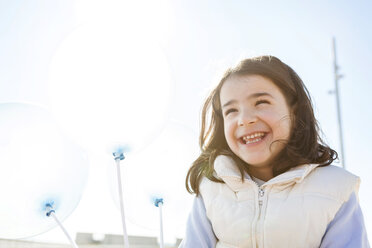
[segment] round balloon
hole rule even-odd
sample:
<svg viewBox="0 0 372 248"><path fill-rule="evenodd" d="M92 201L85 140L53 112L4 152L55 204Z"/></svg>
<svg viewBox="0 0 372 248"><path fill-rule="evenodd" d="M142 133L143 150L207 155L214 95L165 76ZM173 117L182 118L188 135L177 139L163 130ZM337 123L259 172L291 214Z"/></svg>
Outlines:
<svg viewBox="0 0 372 248"><path fill-rule="evenodd" d="M46 216L46 204L52 205L58 218L61 222L69 216L79 203L88 174L88 161L82 150L62 133L58 126L47 110L38 106L21 103L1 103L0 108L0 212L0 238L13 239L33 236L47 231L58 225L53 219Z"/></svg>
<svg viewBox="0 0 372 248"><path fill-rule="evenodd" d="M154 231L152 235L157 235L160 229L159 214L159 208L155 207L154 203L156 199L162 198L164 203L163 208L164 235L166 239L171 240L175 237L179 237L184 235L186 220L191 207L193 197L185 190L185 180L187 172L192 163L196 158L198 154L198 139L196 134L188 127L173 121L168 124L154 141L150 145L140 152L136 154L130 155L121 162L121 177L123 181L123 194L126 217L128 221L128 226L133 224L146 229L150 231ZM109 168L109 181L113 198L117 206L119 205L115 167L111 165Z"/></svg>
<svg viewBox="0 0 372 248"><path fill-rule="evenodd" d="M87 149L99 147L103 151L110 147L124 144L133 151L143 148L155 137L164 124L168 111L171 81L167 60L161 49L147 37L140 34L140 29L135 33L130 32L125 26L111 25L105 24L105 26L83 26L77 29L64 40L56 51L51 63L50 69L49 88L52 110L62 127L80 144Z"/></svg>

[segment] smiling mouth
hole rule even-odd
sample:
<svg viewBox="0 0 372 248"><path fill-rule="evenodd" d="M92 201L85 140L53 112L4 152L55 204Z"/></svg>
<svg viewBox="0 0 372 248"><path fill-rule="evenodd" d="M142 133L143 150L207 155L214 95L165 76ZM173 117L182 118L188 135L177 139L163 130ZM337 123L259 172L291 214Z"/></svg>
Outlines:
<svg viewBox="0 0 372 248"><path fill-rule="evenodd" d="M240 138L241 143L245 144L249 144L256 143L260 141L265 138L266 134L267 133L262 132L258 132L256 133L252 133L254 134L244 136Z"/></svg>

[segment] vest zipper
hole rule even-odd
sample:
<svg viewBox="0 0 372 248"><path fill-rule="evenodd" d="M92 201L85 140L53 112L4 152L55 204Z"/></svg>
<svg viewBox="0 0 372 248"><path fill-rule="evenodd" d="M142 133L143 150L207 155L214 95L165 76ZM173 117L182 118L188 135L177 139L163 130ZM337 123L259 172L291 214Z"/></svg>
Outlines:
<svg viewBox="0 0 372 248"><path fill-rule="evenodd" d="M255 231L256 235L255 234L256 242L256 248L260 247L259 246L259 241L260 241L257 236L257 231L259 227L260 229L260 222L263 203L263 200L265 192L263 188L262 188L256 183L258 187L258 199L259 211L257 220L256 225Z"/></svg>
<svg viewBox="0 0 372 248"><path fill-rule="evenodd" d="M265 192L263 188L258 185L259 184L253 181L257 186L258 188L258 198L259 210L258 221L260 218L261 214L261 210L263 203L263 199Z"/></svg>
<svg viewBox="0 0 372 248"><path fill-rule="evenodd" d="M259 198L258 196L259 202L259 208L261 214L261 209L263 201L264 194L264 190L260 187L259 188ZM260 218L260 215L259 216Z"/></svg>

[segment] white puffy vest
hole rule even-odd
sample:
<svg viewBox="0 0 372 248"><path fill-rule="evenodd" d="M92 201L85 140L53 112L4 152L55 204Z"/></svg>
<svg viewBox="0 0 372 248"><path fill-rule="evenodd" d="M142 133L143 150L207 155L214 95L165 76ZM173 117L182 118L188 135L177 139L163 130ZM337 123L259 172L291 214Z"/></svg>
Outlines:
<svg viewBox="0 0 372 248"><path fill-rule="evenodd" d="M204 201L207 215L211 222L215 234L218 240L217 248L263 247L267 248L294 247L319 247L323 236L328 225L332 220L343 203L347 201L353 191L357 193L360 181L357 177L339 167L332 166L320 167L314 164L301 165L271 179L260 187L246 174L244 182L242 182L239 170L232 159L226 156L218 156L214 162L215 175L226 183L217 183L204 178L200 185L200 191Z"/></svg>

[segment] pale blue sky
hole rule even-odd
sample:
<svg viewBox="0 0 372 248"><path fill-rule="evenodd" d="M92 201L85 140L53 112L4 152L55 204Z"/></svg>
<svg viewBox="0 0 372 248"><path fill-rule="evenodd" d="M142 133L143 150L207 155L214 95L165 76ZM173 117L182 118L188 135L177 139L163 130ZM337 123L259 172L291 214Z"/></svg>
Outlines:
<svg viewBox="0 0 372 248"><path fill-rule="evenodd" d="M198 132L201 105L210 88L215 84L219 74L228 66L247 56L268 54L277 56L292 67L301 77L309 89L314 101L316 113L327 142L339 152L339 145L335 97L328 93L334 86L332 47L332 36L336 37L339 71L345 76L340 81L340 90L347 169L361 177L360 200L370 236L372 231L372 203L370 199L372 184L372 171L369 156L371 145L372 133L369 129L372 123L369 99L372 92L371 60L372 54L372 35L371 18L372 2L368 1L256 1L193 1L163 1L165 11L152 14L151 19L137 6L134 10L135 19L133 25L141 19L149 26L142 24L143 32L149 32L154 26L157 18L166 18L167 22L161 27L154 27L164 32L164 38L155 33L154 40L159 40L168 60L172 78L172 93L169 105L169 117ZM51 1L45 0L24 1L18 0L11 1L0 0L0 102L15 101L30 102L49 106L48 83L49 66L58 47L80 24L81 14L76 9L76 1L70 0ZM97 9L92 9L90 14L102 18ZM138 1L143 4L143 10L146 10L147 1ZM70 217L77 220L72 223L78 223L79 215ZM54 240L63 242L63 237ZM124 1L130 6L131 1Z"/></svg>

